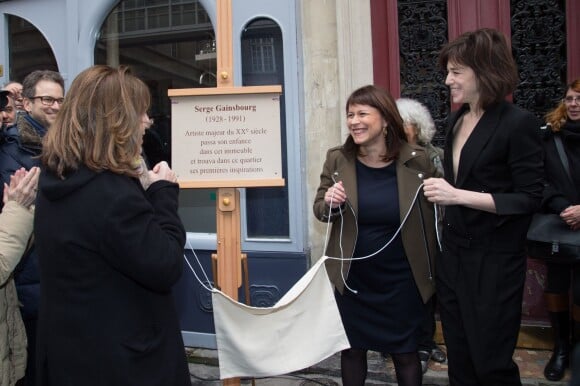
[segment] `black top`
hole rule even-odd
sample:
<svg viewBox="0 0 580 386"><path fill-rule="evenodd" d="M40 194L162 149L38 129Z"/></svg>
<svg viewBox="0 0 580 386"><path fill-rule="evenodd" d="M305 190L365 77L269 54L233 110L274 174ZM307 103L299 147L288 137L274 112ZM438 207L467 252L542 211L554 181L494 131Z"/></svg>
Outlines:
<svg viewBox="0 0 580 386"><path fill-rule="evenodd" d="M354 260L351 264L347 284L356 294L345 288L343 297L337 294L337 300L351 347L391 353L401 353L414 351L417 347L417 331L423 316L424 308L405 254L400 235L396 236L391 244L373 256L362 260ZM393 236L400 225L396 168L394 163L384 168L370 168L357 161L356 169L359 204L358 220L359 232L353 258L367 256L380 250Z"/></svg>

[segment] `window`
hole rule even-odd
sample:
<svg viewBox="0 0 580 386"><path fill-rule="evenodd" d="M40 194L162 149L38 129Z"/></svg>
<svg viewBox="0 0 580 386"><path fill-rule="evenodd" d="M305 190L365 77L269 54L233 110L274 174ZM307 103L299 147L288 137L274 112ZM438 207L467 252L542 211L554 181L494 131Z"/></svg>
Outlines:
<svg viewBox="0 0 580 386"><path fill-rule="evenodd" d="M46 70L59 71L53 52L47 41L41 33L31 24L20 17L9 15L8 20L10 70L9 79L15 81L22 82L25 76L36 70Z"/></svg>
<svg viewBox="0 0 580 386"><path fill-rule="evenodd" d="M243 32L241 40L243 85L248 86L284 84L282 35L279 26L269 19L261 18L253 21L247 25ZM261 239L287 239L289 235L289 207L287 181L285 187L260 188L246 188L246 195L247 237ZM281 138L282 170L283 176L287 178L287 155L284 100L284 94L281 98Z"/></svg>
<svg viewBox="0 0 580 386"><path fill-rule="evenodd" d="M155 122L144 138L144 153L151 166L162 160L171 162L171 104L167 94L168 89L216 87L216 48L215 33L208 14L198 0L126 0L118 3L103 23L95 48L95 63L130 65L135 73L149 85L152 95L151 116ZM284 47L282 29L272 19L261 17L244 22L238 47L240 56L235 65L241 72L241 77L235 77L241 86L282 85L280 112L282 171L287 186L241 189L242 219L242 249L267 250L302 251L302 204L299 149L288 154L288 141L298 147L299 135L294 130L289 140L287 132L288 122L297 131L298 110L286 117L285 66L284 51L294 52L294 47ZM180 194L180 215L188 232L211 234L216 233L216 189L183 189ZM264 14L264 9L250 11L245 7L241 7L244 13ZM297 83L294 79L289 89L295 96ZM286 15L287 23L294 23L293 15ZM288 62L291 67L296 64L296 54L293 59Z"/></svg>
<svg viewBox="0 0 580 386"><path fill-rule="evenodd" d="M255 73L276 73L276 66L274 54L274 39L270 37L268 38L261 38L249 39L249 44L251 55L250 72Z"/></svg>
<svg viewBox="0 0 580 386"><path fill-rule="evenodd" d="M122 64L130 66L136 74L148 84L152 95L152 103L150 115L154 122L153 126L147 131L144 140L144 153L151 166L163 160L171 163L171 105L167 93L167 89L206 87L216 87L216 60L214 31L206 11L197 0L126 0L119 3L111 12L103 24L95 49L95 63L115 65ZM188 232L216 233L215 189L185 189L180 192L180 215Z"/></svg>

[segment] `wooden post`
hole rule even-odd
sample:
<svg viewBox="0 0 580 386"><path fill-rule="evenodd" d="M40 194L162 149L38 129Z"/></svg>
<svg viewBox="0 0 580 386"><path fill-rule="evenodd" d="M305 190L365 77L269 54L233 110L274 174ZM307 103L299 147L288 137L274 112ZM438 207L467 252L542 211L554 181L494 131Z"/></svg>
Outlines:
<svg viewBox="0 0 580 386"><path fill-rule="evenodd" d="M234 83L233 74L233 53L232 30L232 11L231 0L217 0L217 30L216 34L217 60L217 87L233 87Z"/></svg>
<svg viewBox="0 0 580 386"><path fill-rule="evenodd" d="M217 217L217 258L219 263L217 264L218 282L222 292L237 300L238 290L242 283L241 266L240 207L239 191L235 188L218 188Z"/></svg>
<svg viewBox="0 0 580 386"><path fill-rule="evenodd" d="M223 292L234 300L238 300L238 289L241 284L241 246L240 223L240 206L239 191L235 188L218 188L217 195L218 199L216 211L217 231L217 238L218 282ZM217 60L217 87L233 87L234 83L233 74L232 12L231 0L217 0L217 30L216 34ZM240 385L240 378L223 379L223 385L231 386Z"/></svg>

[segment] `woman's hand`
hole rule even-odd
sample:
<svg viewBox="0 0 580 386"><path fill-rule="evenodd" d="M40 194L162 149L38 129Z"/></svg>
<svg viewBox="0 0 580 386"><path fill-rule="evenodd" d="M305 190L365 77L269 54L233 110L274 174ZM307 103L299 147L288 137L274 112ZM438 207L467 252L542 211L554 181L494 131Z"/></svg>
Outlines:
<svg viewBox="0 0 580 386"><path fill-rule="evenodd" d="M452 205L457 203L457 189L453 187L443 178L429 178L424 181L424 185L423 189L425 197L431 202L441 205Z"/></svg>
<svg viewBox="0 0 580 386"><path fill-rule="evenodd" d="M38 167L34 167L27 171L23 168L18 169L10 178L10 184L4 183L3 201L5 205L9 201L15 201L26 208L29 208L35 202L37 191L38 179L40 174L40 170Z"/></svg>
<svg viewBox="0 0 580 386"><path fill-rule="evenodd" d="M560 216L572 230L580 230L580 205L572 205L565 209L560 213Z"/></svg>
<svg viewBox="0 0 580 386"><path fill-rule="evenodd" d="M339 181L329 188L326 192L324 198L325 202L328 206L332 208L336 208L345 203L347 197L344 189L342 181Z"/></svg>
<svg viewBox="0 0 580 386"><path fill-rule="evenodd" d="M147 165L143 157L139 157L139 158L136 162L137 166L136 169L139 175L139 180L144 190L147 190L151 183L148 171Z"/></svg>
<svg viewBox="0 0 580 386"><path fill-rule="evenodd" d="M161 161L153 167L153 169L148 172L151 183L162 180L165 180L170 182L177 183L177 178L175 172L171 170L169 166L166 161Z"/></svg>

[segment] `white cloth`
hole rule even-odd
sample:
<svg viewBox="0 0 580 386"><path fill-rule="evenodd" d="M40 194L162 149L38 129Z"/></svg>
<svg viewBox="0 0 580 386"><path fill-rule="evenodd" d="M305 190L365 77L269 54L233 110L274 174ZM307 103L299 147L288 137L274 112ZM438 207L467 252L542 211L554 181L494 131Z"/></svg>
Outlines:
<svg viewBox="0 0 580 386"><path fill-rule="evenodd" d="M327 257L322 257L273 307L265 308L250 307L235 301L217 290L212 291L213 309L221 379L240 377L260 377L281 375L309 367L350 346L344 329L324 263Z"/></svg>

